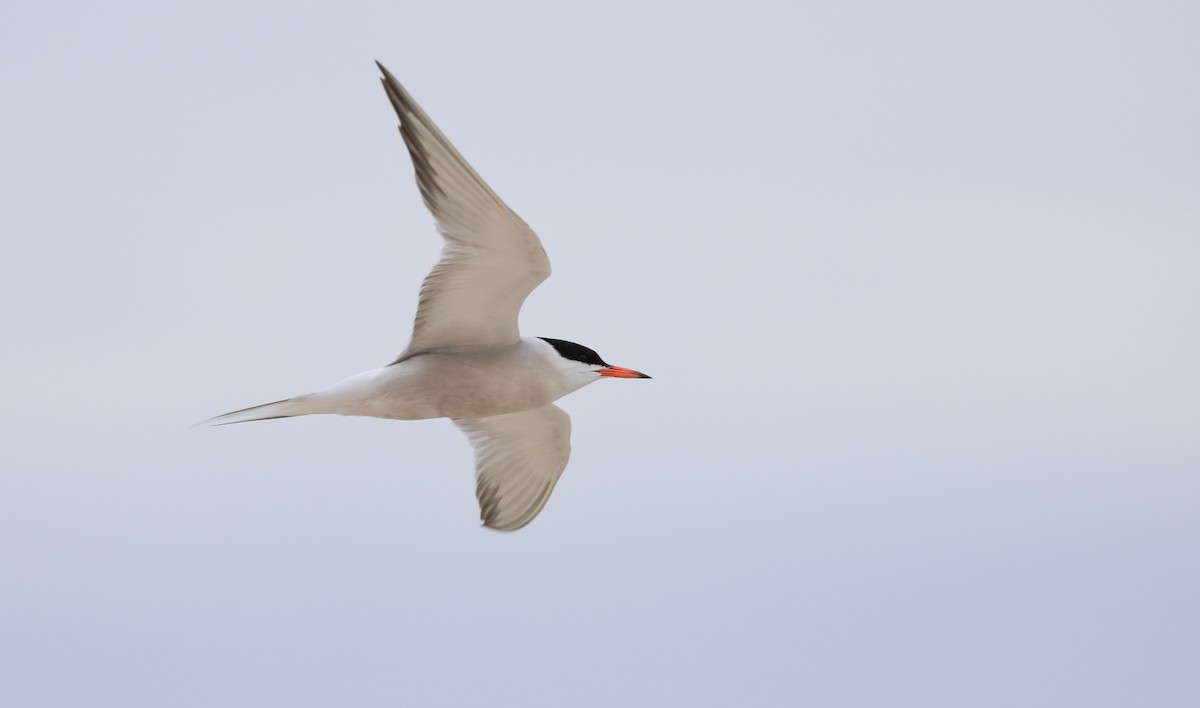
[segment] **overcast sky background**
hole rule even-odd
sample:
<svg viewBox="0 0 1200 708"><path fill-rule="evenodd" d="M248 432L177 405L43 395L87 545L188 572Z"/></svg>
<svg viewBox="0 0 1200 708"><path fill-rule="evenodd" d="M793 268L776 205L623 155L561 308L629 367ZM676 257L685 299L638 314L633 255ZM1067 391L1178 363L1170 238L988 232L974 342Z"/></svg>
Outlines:
<svg viewBox="0 0 1200 708"><path fill-rule="evenodd" d="M7 706L414 706L425 705L1200 706L1200 82L1200 11L1195 3L983 3L492 3L32 3L10 4L0 25L0 368L0 704ZM525 304L522 331L581 342L655 380L596 384L560 402L574 419L574 457L543 515L516 535L479 528L469 445L452 424L316 417L207 429L188 426L215 414L312 390L391 360L406 344L418 286L440 249L372 61L378 57L397 75L499 194L540 233L556 272Z"/></svg>

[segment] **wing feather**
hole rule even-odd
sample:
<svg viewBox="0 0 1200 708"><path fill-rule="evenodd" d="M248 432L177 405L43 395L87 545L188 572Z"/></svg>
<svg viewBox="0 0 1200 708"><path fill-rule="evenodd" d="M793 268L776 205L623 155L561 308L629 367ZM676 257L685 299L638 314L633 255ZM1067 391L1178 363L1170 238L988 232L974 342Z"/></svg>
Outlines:
<svg viewBox="0 0 1200 708"><path fill-rule="evenodd" d="M467 436L474 449L476 470L477 496L484 525L489 528L505 531L514 531L530 523L546 504L569 459L571 422L568 414L552 404L537 409L492 417L454 420Z"/></svg>
<svg viewBox="0 0 1200 708"><path fill-rule="evenodd" d="M518 318L522 304L532 290L550 275L550 264L538 237L485 183L391 73L380 64L383 87L400 120L400 132L411 157L423 201L433 215L444 242L441 258L422 283L410 344L396 361L430 349L463 345L491 346L516 343L519 339Z"/></svg>

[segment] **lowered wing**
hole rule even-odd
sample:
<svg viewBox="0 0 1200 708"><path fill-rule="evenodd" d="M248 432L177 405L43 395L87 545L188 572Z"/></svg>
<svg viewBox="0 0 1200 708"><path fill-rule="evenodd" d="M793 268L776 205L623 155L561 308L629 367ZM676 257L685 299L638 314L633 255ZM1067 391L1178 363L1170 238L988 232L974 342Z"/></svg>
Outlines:
<svg viewBox="0 0 1200 708"><path fill-rule="evenodd" d="M569 459L571 425L569 415L556 406L552 404L532 410L483 418L453 420L466 434L474 449L476 470L477 494L484 526L500 531L514 531L526 525L536 517L548 500Z"/></svg>

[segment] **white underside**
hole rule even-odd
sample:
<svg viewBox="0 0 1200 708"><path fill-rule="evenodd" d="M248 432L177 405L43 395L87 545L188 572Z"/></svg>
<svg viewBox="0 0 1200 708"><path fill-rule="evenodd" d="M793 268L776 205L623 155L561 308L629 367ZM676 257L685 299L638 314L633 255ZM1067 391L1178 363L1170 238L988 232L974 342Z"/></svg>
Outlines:
<svg viewBox="0 0 1200 708"><path fill-rule="evenodd" d="M570 418L552 402L600 378L594 367L563 359L549 344L539 339L523 339L515 345L496 347L459 347L419 354L383 368L367 371L317 392L222 415L208 422L222 424L317 414L332 414L399 419L451 418L467 434L475 451L477 494L484 525L499 530L513 531L529 523L542 510L570 456Z"/></svg>
<svg viewBox="0 0 1200 708"><path fill-rule="evenodd" d="M388 366L363 372L322 390L214 418L211 422L217 424L314 414L331 414L410 420L445 417L455 419L481 418L531 410L547 405L601 377L590 367L563 359L542 339L526 338L514 345L498 347L460 347L420 354Z"/></svg>

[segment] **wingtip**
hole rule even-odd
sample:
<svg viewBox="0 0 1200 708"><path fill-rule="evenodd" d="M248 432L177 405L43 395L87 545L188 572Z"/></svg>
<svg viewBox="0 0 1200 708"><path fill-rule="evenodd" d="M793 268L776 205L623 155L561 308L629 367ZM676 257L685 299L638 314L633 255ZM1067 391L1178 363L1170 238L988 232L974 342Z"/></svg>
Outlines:
<svg viewBox="0 0 1200 708"><path fill-rule="evenodd" d="M483 522L480 527L495 532L505 534L511 533L521 529L529 522L517 526L509 525L504 526L494 525L487 522Z"/></svg>

